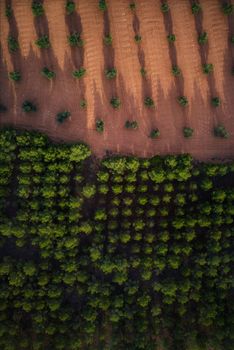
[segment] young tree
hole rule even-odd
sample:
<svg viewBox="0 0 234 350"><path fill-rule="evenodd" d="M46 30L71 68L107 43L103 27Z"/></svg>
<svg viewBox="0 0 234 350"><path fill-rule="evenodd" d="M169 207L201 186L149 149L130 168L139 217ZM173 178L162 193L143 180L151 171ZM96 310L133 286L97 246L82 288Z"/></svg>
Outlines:
<svg viewBox="0 0 234 350"><path fill-rule="evenodd" d="M132 10L135 10L136 8L136 4L133 2L129 4L129 8Z"/></svg>
<svg viewBox="0 0 234 350"><path fill-rule="evenodd" d="M106 11L107 9L106 1L104 0L99 0L99 9L102 11Z"/></svg>
<svg viewBox="0 0 234 350"><path fill-rule="evenodd" d="M178 103L183 107L187 106L188 105L188 101L187 97L183 96L181 96L177 98Z"/></svg>
<svg viewBox="0 0 234 350"><path fill-rule="evenodd" d="M126 121L125 126L127 129L134 129L134 130L138 128L138 125L137 121L128 121L130 120Z"/></svg>
<svg viewBox="0 0 234 350"><path fill-rule="evenodd" d="M114 109L116 109L120 108L121 104L120 99L116 97L113 97L110 101L110 103Z"/></svg>
<svg viewBox="0 0 234 350"><path fill-rule="evenodd" d="M68 44L69 42L70 46L75 47L82 47L84 46L84 42L81 38L81 37L80 33L76 32L74 32L68 36Z"/></svg>
<svg viewBox="0 0 234 350"><path fill-rule="evenodd" d="M204 64L202 65L203 71L203 73L208 75L209 74L213 72L213 64Z"/></svg>
<svg viewBox="0 0 234 350"><path fill-rule="evenodd" d="M37 108L36 105L31 102L26 100L26 101L23 102L22 107L23 111L28 113L29 112L36 112Z"/></svg>
<svg viewBox="0 0 234 350"><path fill-rule="evenodd" d="M43 15L44 14L44 10L43 6L41 2L37 0L36 0L32 2L32 11L34 16L38 17Z"/></svg>
<svg viewBox="0 0 234 350"><path fill-rule="evenodd" d="M48 79L51 80L54 78L55 78L56 75L55 72L54 72L50 70L46 67L44 67L41 72L42 75Z"/></svg>
<svg viewBox="0 0 234 350"><path fill-rule="evenodd" d="M225 15L230 15L232 14L234 9L234 5L230 4L229 5L226 1L223 5L222 3L222 10Z"/></svg>
<svg viewBox="0 0 234 350"><path fill-rule="evenodd" d="M19 44L17 39L10 35L9 37L8 35L8 48L10 53L12 53L16 52L19 48Z"/></svg>
<svg viewBox="0 0 234 350"><path fill-rule="evenodd" d="M21 80L21 75L19 71L13 71L9 73L9 78L13 81L17 82Z"/></svg>
<svg viewBox="0 0 234 350"><path fill-rule="evenodd" d="M149 108L154 108L155 106L155 104L152 98L150 97L146 97L144 100L144 105Z"/></svg>
<svg viewBox="0 0 234 350"><path fill-rule="evenodd" d="M67 15L68 15L72 14L75 10L75 5L74 1L70 0L68 0L66 3L66 11Z"/></svg>
<svg viewBox="0 0 234 350"><path fill-rule="evenodd" d="M51 44L50 45L49 37L46 35L42 35L42 36L38 38L35 42L35 43L38 47L42 49L44 48L47 49L45 48L50 48Z"/></svg>
<svg viewBox="0 0 234 350"><path fill-rule="evenodd" d="M217 107L219 107L221 105L221 101L219 97L213 97L211 100L211 102L212 106Z"/></svg>
<svg viewBox="0 0 234 350"><path fill-rule="evenodd" d="M107 79L111 79L115 78L117 74L117 70L114 68L110 68L112 69L106 69L105 71L105 75Z"/></svg>
<svg viewBox="0 0 234 350"><path fill-rule="evenodd" d="M79 79L83 77L86 73L86 69L82 67L81 68L72 72L73 77Z"/></svg>
<svg viewBox="0 0 234 350"><path fill-rule="evenodd" d="M208 41L208 34L205 32L201 32L203 33L199 34L198 39L198 43L202 45L207 43Z"/></svg>
<svg viewBox="0 0 234 350"><path fill-rule="evenodd" d="M138 44L142 41L142 37L138 34L136 35L135 35L134 39L137 44Z"/></svg>
<svg viewBox="0 0 234 350"><path fill-rule="evenodd" d="M5 15L7 18L11 18L13 15L13 10L10 4L9 4L7 5L6 6L5 11Z"/></svg>
<svg viewBox="0 0 234 350"><path fill-rule="evenodd" d="M192 5L191 10L192 8L192 13L196 15L197 14L200 12L201 12L201 5L197 2L195 1Z"/></svg>
<svg viewBox="0 0 234 350"><path fill-rule="evenodd" d="M178 76L181 75L181 71L179 67L177 66L173 66L172 69L172 73L174 76Z"/></svg>
<svg viewBox="0 0 234 350"><path fill-rule="evenodd" d="M110 34L108 35L104 36L103 40L104 44L108 46L112 45L113 40L111 35Z"/></svg>
<svg viewBox="0 0 234 350"><path fill-rule="evenodd" d="M82 109L86 109L87 107L87 101L84 99L83 98L80 102L80 106Z"/></svg>
<svg viewBox="0 0 234 350"><path fill-rule="evenodd" d="M71 116L71 113L68 111L62 111L64 112L59 112L56 117L58 123L63 123L65 120Z"/></svg>
<svg viewBox="0 0 234 350"><path fill-rule="evenodd" d="M147 73L146 69L142 67L140 70L140 72L143 78L144 77L145 78L147 74Z"/></svg>
<svg viewBox="0 0 234 350"><path fill-rule="evenodd" d="M164 14L165 13L169 12L170 9L168 4L169 3L165 2L161 5L161 10Z"/></svg>
<svg viewBox="0 0 234 350"><path fill-rule="evenodd" d="M100 119L96 120L96 131L100 133L102 133L104 130L104 121Z"/></svg>
<svg viewBox="0 0 234 350"><path fill-rule="evenodd" d="M173 34L169 34L167 37L168 41L171 43L175 42L176 38L177 37Z"/></svg>
<svg viewBox="0 0 234 350"><path fill-rule="evenodd" d="M229 137L229 133L228 133L223 125L217 125L214 129L214 134L217 138L218 137L227 139Z"/></svg>
<svg viewBox="0 0 234 350"><path fill-rule="evenodd" d="M160 136L160 132L159 129L155 128L157 129L153 129L150 134L150 138L155 139L159 137Z"/></svg>
<svg viewBox="0 0 234 350"><path fill-rule="evenodd" d="M184 127L183 129L183 133L184 137L189 138L193 135L194 130L192 128L188 127Z"/></svg>

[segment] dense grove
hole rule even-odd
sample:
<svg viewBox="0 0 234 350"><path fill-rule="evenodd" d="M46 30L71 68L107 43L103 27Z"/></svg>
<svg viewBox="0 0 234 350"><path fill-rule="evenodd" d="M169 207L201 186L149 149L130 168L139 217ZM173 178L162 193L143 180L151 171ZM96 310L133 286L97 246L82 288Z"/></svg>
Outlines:
<svg viewBox="0 0 234 350"><path fill-rule="evenodd" d="M233 305L231 265L233 261L232 250L234 207L234 163L205 164L195 163L189 155L154 157L150 159L141 159L130 157L117 157L105 158L100 162L90 157L91 153L88 147L82 144L68 145L51 143L43 134L8 129L0 132L0 348L4 350L39 349L52 350L77 350L81 349L98 350L164 350L233 349Z"/></svg>

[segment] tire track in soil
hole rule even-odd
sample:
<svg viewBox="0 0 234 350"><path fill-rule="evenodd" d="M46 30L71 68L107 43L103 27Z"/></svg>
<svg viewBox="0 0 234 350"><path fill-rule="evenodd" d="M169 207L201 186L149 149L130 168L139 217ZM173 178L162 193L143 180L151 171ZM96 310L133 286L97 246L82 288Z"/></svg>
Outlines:
<svg viewBox="0 0 234 350"><path fill-rule="evenodd" d="M19 32L15 16L15 12L13 7L12 5L12 0L5 0L5 7L9 6L12 8L13 8L13 12L11 16L7 18L9 26L9 31L8 36L11 36L16 39L19 44L19 41ZM14 71L18 71L20 72L22 68L21 57L21 50L20 45L19 45L19 49L15 52L10 52L11 59L13 68Z"/></svg>
<svg viewBox="0 0 234 350"><path fill-rule="evenodd" d="M68 31L69 35L73 34L74 33L78 33L82 39L83 29L81 18L81 17L77 11L77 8L72 14L68 15L65 12L65 21ZM72 47L72 46L68 44L70 47L71 56L72 62L73 67L71 67L71 75L73 70L76 70L81 68L85 68L84 65L84 47ZM84 100L85 100L86 92L84 80L84 78L80 78L82 79L77 79L76 84L77 82L76 94L78 98L79 101ZM87 114L86 109L82 109L82 114L85 118L86 119L87 118ZM72 78L75 79L77 78Z"/></svg>
<svg viewBox="0 0 234 350"><path fill-rule="evenodd" d="M198 48L200 56L201 62L201 69L204 64L209 63L208 61L209 53L209 39L208 37L208 42L204 44L199 44L198 42ZM197 32L197 38L203 33L205 32L205 28L203 28L203 10L201 10L195 15L194 16L195 27ZM215 79L213 74L209 74L208 76L207 74L207 80L209 88L210 94L210 98L218 96L218 92L216 86ZM214 124L220 123L219 122L219 117L221 110L220 106L217 111L217 108L213 108L213 112ZM195 1L191 0L190 1L191 7ZM197 4L201 5L199 1L197 0Z"/></svg>

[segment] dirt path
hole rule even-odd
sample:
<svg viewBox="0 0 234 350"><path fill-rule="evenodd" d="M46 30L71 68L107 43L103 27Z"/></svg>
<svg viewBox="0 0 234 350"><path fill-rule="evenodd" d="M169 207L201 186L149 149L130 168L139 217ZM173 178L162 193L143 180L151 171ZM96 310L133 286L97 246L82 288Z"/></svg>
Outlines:
<svg viewBox="0 0 234 350"><path fill-rule="evenodd" d="M98 8L96 0L76 0L76 15L69 18L65 13L64 0L44 0L45 14L44 20L36 23L31 10L31 0L11 0L14 11L14 18L11 25L5 16L5 1L0 1L0 103L8 106L8 112L0 115L0 124L11 124L23 127L39 129L57 140L76 141L81 140L87 142L98 156L104 155L106 151L143 155L189 152L197 158L228 157L234 155L234 126L233 101L234 81L231 70L234 63L233 48L229 41L234 29L232 21L233 17L227 18L220 10L220 0L199 0L203 9L202 22L197 23L192 15L190 1L167 0L171 10L168 18L160 11L160 1L150 0L137 0L135 16L129 8L129 2L125 0L107 0L108 13L104 15ZM67 42L67 35L72 30L82 31L85 47L74 55ZM17 62L10 56L7 45L7 36L13 30L19 38L20 48ZM49 34L52 45L44 57L34 43L38 34L45 32ZM203 29L208 33L209 41L208 49L203 55L197 42L197 34L201 24ZM221 140L213 137L213 128L218 122L224 124L230 135L230 140ZM23 80L17 84L9 81L8 74L19 61ZM83 65L88 71L81 84L71 76L75 65ZM213 83L202 73L201 64L204 59L214 65ZM27 99L38 105L38 112L27 115L21 109L22 102ZM55 81L47 81L40 72L46 62L56 73ZM117 77L114 82L108 82L104 75L106 65L117 68ZM103 34L109 30L113 38L113 48L111 52L103 48ZM71 113L71 118L61 125L57 124L55 118L57 113L68 109ZM171 72L171 65L177 63L183 74L183 80L178 82ZM189 101L189 106L184 109L177 104L176 97L183 92ZM221 98L222 106L216 110L211 106L210 99L215 92ZM144 105L144 96L150 94L156 105L155 110L148 110ZM115 93L122 103L120 110L114 110L110 104L110 97ZM97 118L105 120L105 132L99 135L95 130L95 122ZM138 120L139 130L129 131L124 126L126 120ZM184 139L182 132L184 125L194 128L194 136L190 139ZM153 128L159 128L161 134L158 140L151 140L148 135ZM169 47L167 39L168 31L173 31L176 36L176 41L173 47ZM147 80L143 80L139 70L144 63L147 74ZM134 36L138 31L143 39L139 47L135 42ZM87 99L87 108L84 112L80 107L80 98Z"/></svg>

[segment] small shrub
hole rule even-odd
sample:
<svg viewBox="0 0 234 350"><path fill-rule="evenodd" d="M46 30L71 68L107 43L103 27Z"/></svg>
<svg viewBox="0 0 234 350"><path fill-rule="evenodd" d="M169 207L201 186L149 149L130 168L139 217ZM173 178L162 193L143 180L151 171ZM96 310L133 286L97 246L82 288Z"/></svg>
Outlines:
<svg viewBox="0 0 234 350"><path fill-rule="evenodd" d="M233 45L234 43L234 36L232 36L230 40Z"/></svg>
<svg viewBox="0 0 234 350"><path fill-rule="evenodd" d="M113 40L111 35L108 35L104 37L103 40L104 44L108 46L112 45L112 42Z"/></svg>
<svg viewBox="0 0 234 350"><path fill-rule="evenodd" d="M0 103L0 113L3 113L7 111L7 107L4 105Z"/></svg>
<svg viewBox="0 0 234 350"><path fill-rule="evenodd" d="M192 128L188 127L184 127L183 129L183 133L184 137L188 138L192 136L194 131Z"/></svg>
<svg viewBox="0 0 234 350"><path fill-rule="evenodd" d="M52 80L55 76L56 75L55 72L54 72L50 70L46 67L44 67L41 72L41 74L45 77L50 80Z"/></svg>
<svg viewBox="0 0 234 350"><path fill-rule="evenodd" d="M201 5L196 2L195 1L192 5L191 10L192 8L192 13L194 14L198 14L201 10Z"/></svg>
<svg viewBox="0 0 234 350"><path fill-rule="evenodd" d="M112 106L114 109L118 109L120 107L121 103L119 98L113 97L115 98L112 98L110 102Z"/></svg>
<svg viewBox="0 0 234 350"><path fill-rule="evenodd" d="M47 35L44 35L40 37L35 41L35 43L38 47L42 49L43 48L48 48L50 47L50 43L49 38Z"/></svg>
<svg viewBox="0 0 234 350"><path fill-rule="evenodd" d="M135 10L136 8L136 4L133 2L129 4L129 8L132 10Z"/></svg>
<svg viewBox="0 0 234 350"><path fill-rule="evenodd" d="M219 97L213 97L211 100L211 104L215 107L217 107L221 105L221 101Z"/></svg>
<svg viewBox="0 0 234 350"><path fill-rule="evenodd" d="M177 66L173 66L172 69L172 73L174 76L178 76L181 75L181 71L179 67Z"/></svg>
<svg viewBox="0 0 234 350"><path fill-rule="evenodd" d="M134 39L136 43L140 43L142 40L141 36L137 34L138 35L135 35Z"/></svg>
<svg viewBox="0 0 234 350"><path fill-rule="evenodd" d="M169 12L169 6L166 2L162 4L161 6L161 10L164 14L165 13Z"/></svg>
<svg viewBox="0 0 234 350"><path fill-rule="evenodd" d="M19 45L18 40L11 36L9 36L8 39L8 48L10 52L15 52L19 49Z"/></svg>
<svg viewBox="0 0 234 350"><path fill-rule="evenodd" d="M140 70L140 72L142 76L142 77L146 77L147 71L146 72L145 68L142 67Z"/></svg>
<svg viewBox="0 0 234 350"><path fill-rule="evenodd" d="M21 80L21 76L20 72L16 71L11 72L9 73L9 77L11 80L16 82Z"/></svg>
<svg viewBox="0 0 234 350"><path fill-rule="evenodd" d="M57 122L62 123L68 118L72 115L71 114L69 111L66 111L58 113L56 117L57 121Z"/></svg>
<svg viewBox="0 0 234 350"><path fill-rule="evenodd" d="M117 70L114 68L106 70L105 71L105 75L107 79L111 79L115 78L117 74Z"/></svg>
<svg viewBox="0 0 234 350"><path fill-rule="evenodd" d="M138 124L137 121L128 121L130 120L126 121L125 126L127 129L137 129L138 128Z"/></svg>
<svg viewBox="0 0 234 350"><path fill-rule="evenodd" d="M82 78L85 74L86 73L86 69L82 68L79 69L74 71L73 70L72 76L73 74L73 77L78 79Z"/></svg>
<svg viewBox="0 0 234 350"><path fill-rule="evenodd" d="M107 9L106 1L104 0L99 0L99 9L102 11L108 10Z"/></svg>
<svg viewBox="0 0 234 350"><path fill-rule="evenodd" d="M146 97L144 101L144 105L149 108L154 108L155 106L153 99L149 97Z"/></svg>
<svg viewBox="0 0 234 350"><path fill-rule="evenodd" d="M213 72L213 64L203 64L202 69L203 67L203 73L208 75L209 74Z"/></svg>
<svg viewBox="0 0 234 350"><path fill-rule="evenodd" d="M67 15L68 15L72 14L75 10L75 5L74 1L69 0L68 2L67 0L66 7L66 11Z"/></svg>
<svg viewBox="0 0 234 350"><path fill-rule="evenodd" d="M104 121L100 119L96 120L96 131L100 133L102 133L104 130Z"/></svg>
<svg viewBox="0 0 234 350"><path fill-rule="evenodd" d="M208 36L206 32L201 33L198 37L198 43L202 45L203 44L207 43L208 39Z"/></svg>
<svg viewBox="0 0 234 350"><path fill-rule="evenodd" d="M37 108L32 102L26 100L26 101L23 102L22 107L23 111L27 113L32 112L36 112Z"/></svg>
<svg viewBox="0 0 234 350"><path fill-rule="evenodd" d="M185 96L181 96L177 98L178 103L182 106L184 107L188 105L188 101L186 97Z"/></svg>
<svg viewBox="0 0 234 350"><path fill-rule="evenodd" d="M225 2L222 6L222 10L225 15L231 15L233 13L234 5L226 3Z"/></svg>
<svg viewBox="0 0 234 350"><path fill-rule="evenodd" d="M150 134L150 138L155 139L159 137L160 136L160 132L159 129L155 128L157 129L153 129Z"/></svg>
<svg viewBox="0 0 234 350"><path fill-rule="evenodd" d="M12 5L7 5L5 9L5 15L7 18L11 18L13 14L13 10L11 6Z"/></svg>
<svg viewBox="0 0 234 350"><path fill-rule="evenodd" d="M217 137L223 138L227 138L229 137L229 133L228 133L223 125L219 125L215 127L214 130L214 135Z"/></svg>
<svg viewBox="0 0 234 350"><path fill-rule="evenodd" d="M83 110L84 109L87 107L87 101L84 99L83 98L80 102L80 106Z"/></svg>
<svg viewBox="0 0 234 350"><path fill-rule="evenodd" d="M176 38L177 37L173 34L169 34L167 37L168 41L171 42L175 42Z"/></svg>
<svg viewBox="0 0 234 350"><path fill-rule="evenodd" d="M75 33L70 34L70 36L68 36L68 41L70 45L70 46L75 47L75 46L79 47L83 47L84 43L82 39L81 38L80 34L77 32L73 32Z"/></svg>
<svg viewBox="0 0 234 350"><path fill-rule="evenodd" d="M37 1L33 1L32 6L32 11L34 16L38 17L43 15L44 13L44 9L42 3L41 3Z"/></svg>

